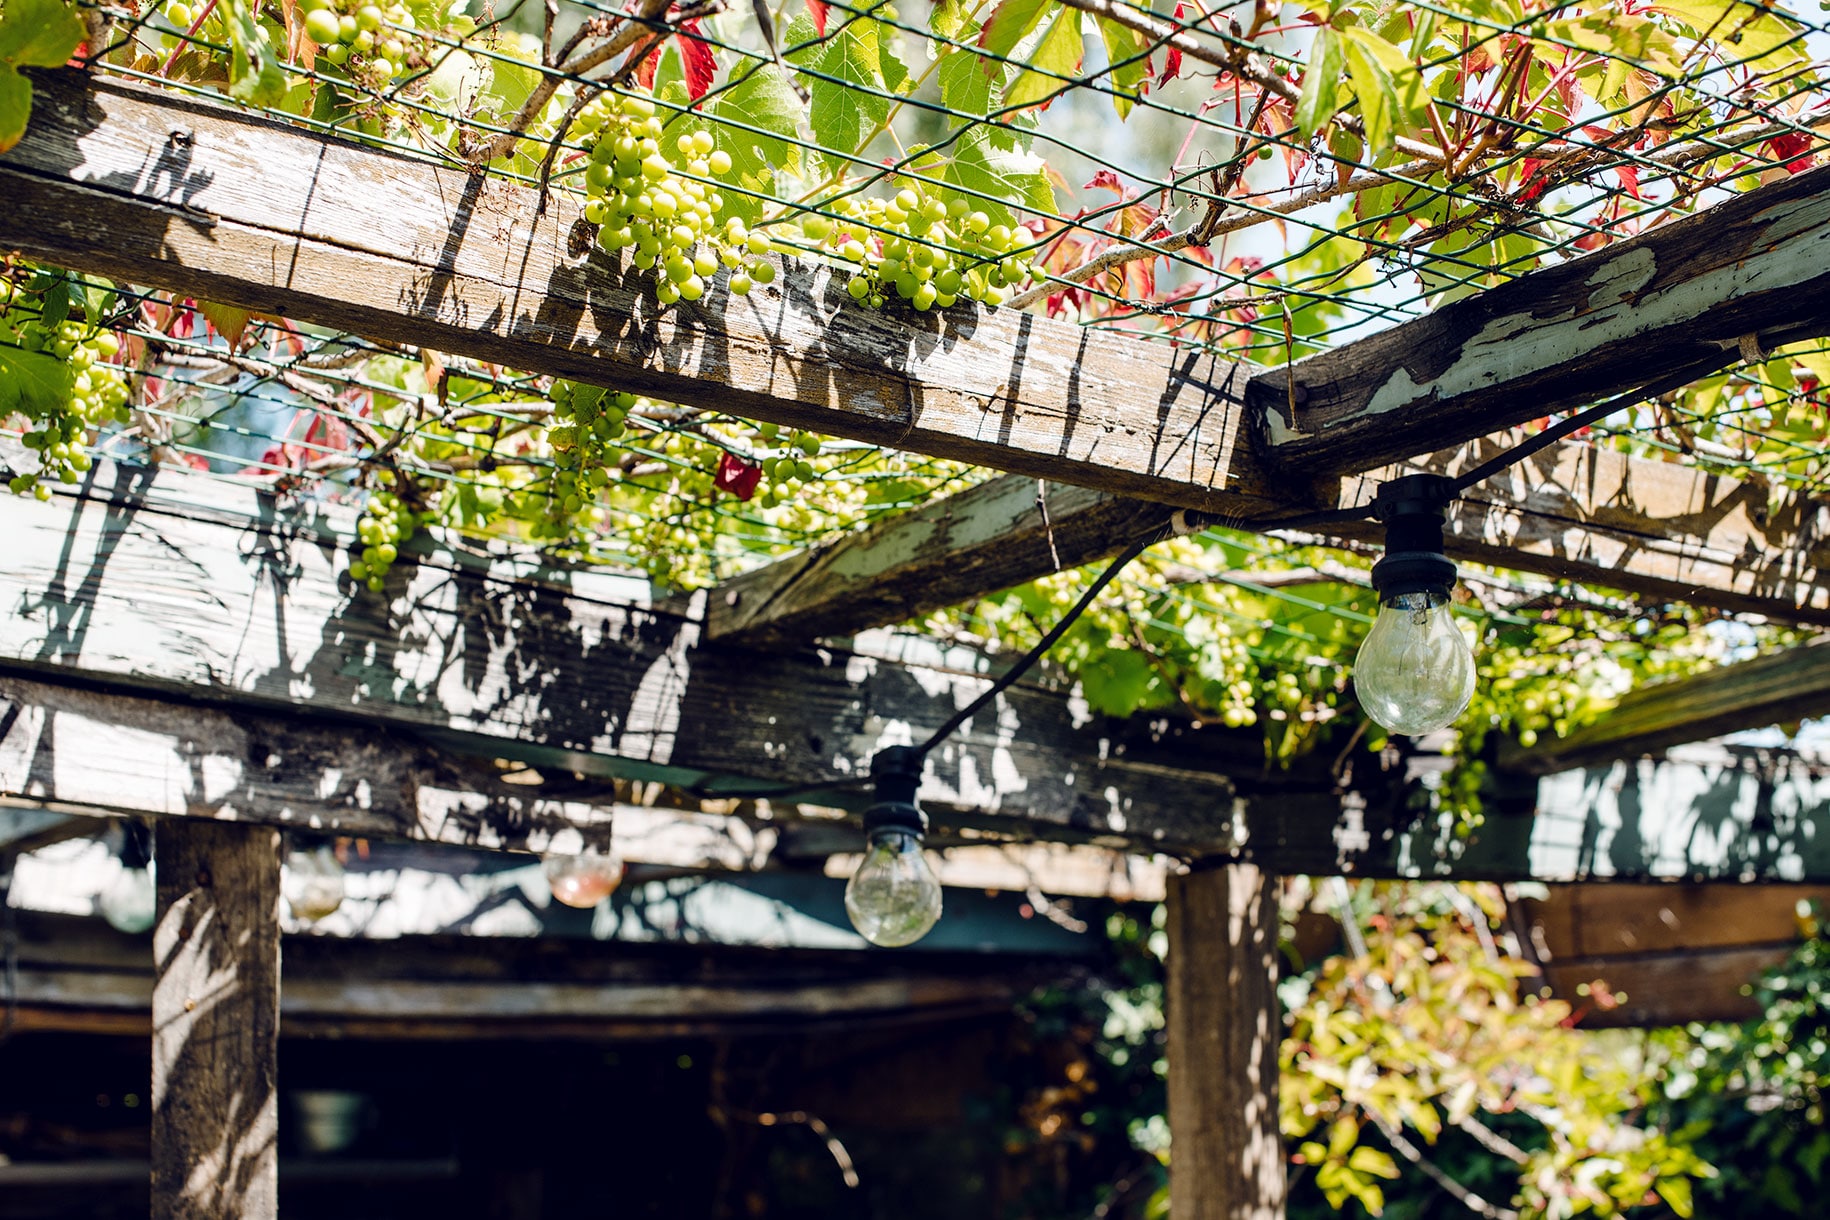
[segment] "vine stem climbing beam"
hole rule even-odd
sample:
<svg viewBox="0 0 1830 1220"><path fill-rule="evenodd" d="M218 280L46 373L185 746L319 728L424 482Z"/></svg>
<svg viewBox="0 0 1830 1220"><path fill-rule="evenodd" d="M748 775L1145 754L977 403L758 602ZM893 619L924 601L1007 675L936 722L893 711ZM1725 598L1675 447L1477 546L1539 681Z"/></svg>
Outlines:
<svg viewBox="0 0 1830 1220"><path fill-rule="evenodd" d="M1158 344L1009 311L961 307L923 316L858 308L832 273L798 264L763 291L735 299L716 286L702 303L663 310L608 258L568 256L568 234L581 215L570 195L540 213L534 190L129 86L95 84L66 71L37 77L34 119L22 143L0 160L0 245L61 266L534 372L611 385L670 401L1252 521L1314 507L1308 476L1372 471L1419 450L1466 442L1544 413L1543 394L1474 394L1469 385L1574 394L1579 386L1629 386L1669 359L1704 372L1738 360L1743 333L1766 342L1828 332L1830 169L1804 173L1602 252L1529 277L1295 366L1309 399L1288 414L1289 377L1197 348ZM1608 342L1592 352L1573 340L1601 325Z"/></svg>

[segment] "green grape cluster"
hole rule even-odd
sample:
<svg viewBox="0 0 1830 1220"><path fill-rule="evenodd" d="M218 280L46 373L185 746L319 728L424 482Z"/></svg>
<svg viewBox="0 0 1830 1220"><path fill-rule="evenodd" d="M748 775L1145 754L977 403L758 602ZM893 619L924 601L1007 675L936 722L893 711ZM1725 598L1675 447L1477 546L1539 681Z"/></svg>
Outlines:
<svg viewBox="0 0 1830 1220"><path fill-rule="evenodd" d="M993 307L1004 302L1007 291L1045 274L1014 253L1028 238L1027 232L996 222L961 198L945 201L919 183L899 189L891 199L846 197L831 205L839 218L809 213L800 218L801 232L819 247L854 268L846 288L854 299L880 309L892 294L921 311L949 307L962 297Z"/></svg>
<svg viewBox="0 0 1830 1220"><path fill-rule="evenodd" d="M21 444L39 455L39 470L15 475L7 485L17 494L30 492L43 501L52 493L42 479L53 478L64 484L75 484L93 464L88 448L96 433L107 426L125 424L131 417L126 371L114 362L121 347L115 334L76 322L48 323L40 314L19 314L0 320L0 343L15 345L27 352L42 352L68 364L73 372L70 399L64 403L29 397L21 399L15 408L32 426L22 434ZM0 283L0 301L11 302L16 294L11 284Z"/></svg>
<svg viewBox="0 0 1830 1220"><path fill-rule="evenodd" d="M325 60L342 67L354 78L378 88L386 85L420 58L417 38L412 33L416 22L411 12L399 2L386 7L363 0L310 0L304 19L305 33L321 47Z"/></svg>
<svg viewBox="0 0 1830 1220"><path fill-rule="evenodd" d="M371 592L380 592L384 587L386 576L398 557L400 546L413 536L421 523L420 516L393 491L379 488L371 493L357 530L362 547L360 557L351 561L348 571L353 581L364 583Z"/></svg>
<svg viewBox="0 0 1830 1220"><path fill-rule="evenodd" d="M609 253L632 249L635 267L658 270L656 296L663 305L702 299L720 266L735 269L728 286L738 296L775 279L775 266L763 257L775 249L767 234L749 232L741 218L717 219L726 202L709 182L732 173L732 159L706 130L683 133L672 139L671 149L686 173L681 175L663 143L665 128L652 99L633 95L616 98L604 94L581 109L575 127L588 148L585 219L599 226L598 244Z"/></svg>

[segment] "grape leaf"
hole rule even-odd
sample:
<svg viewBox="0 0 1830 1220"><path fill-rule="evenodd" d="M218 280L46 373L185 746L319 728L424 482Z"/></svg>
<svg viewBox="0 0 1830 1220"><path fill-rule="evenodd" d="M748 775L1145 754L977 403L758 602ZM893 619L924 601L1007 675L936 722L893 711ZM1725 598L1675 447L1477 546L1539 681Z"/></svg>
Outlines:
<svg viewBox="0 0 1830 1220"><path fill-rule="evenodd" d="M791 62L808 70L805 75L810 96L810 121L819 144L838 153L861 153L888 117L893 101L884 95L898 90L908 82L908 70L892 50L881 45L881 26L865 17L850 21L841 32L822 43L815 41L812 19L802 15L790 27L785 41L794 49L786 55ZM838 164L846 163L842 157L833 158Z"/></svg>
<svg viewBox="0 0 1830 1220"><path fill-rule="evenodd" d="M61 410L71 401L75 367L44 352L35 352L0 344L0 417L16 410L36 419Z"/></svg>
<svg viewBox="0 0 1830 1220"><path fill-rule="evenodd" d="M280 52L264 32L259 19L259 3L246 0L228 0L218 6L227 24L230 44L229 97L256 106L277 106L287 95L287 78L281 66Z"/></svg>
<svg viewBox="0 0 1830 1220"><path fill-rule="evenodd" d="M1015 107L1038 105L1044 109L1069 85L1069 79L1077 77L1084 50L1081 19L1082 15L1078 9L1063 8L1027 58L1030 69L1019 73L1006 94L1006 104Z"/></svg>
<svg viewBox="0 0 1830 1220"><path fill-rule="evenodd" d="M1727 58L1767 70L1783 67L1786 63L1805 59L1808 54L1801 27L1789 23L1779 14L1744 0L1656 0L1650 9L1675 17L1722 47Z"/></svg>
<svg viewBox="0 0 1830 1220"><path fill-rule="evenodd" d="M1304 138L1310 138L1339 111L1339 86L1344 65L1343 40L1332 27L1324 26L1313 45L1304 73L1303 88L1295 113L1295 120Z"/></svg>
<svg viewBox="0 0 1830 1220"><path fill-rule="evenodd" d="M931 163L923 161L922 169L945 184L940 192L944 199L962 198L975 210L982 210L997 223L1014 224L1017 218L1012 208L994 201L1000 200L1024 211L1048 215L1056 215L1059 205L1042 160L1030 152L999 143L994 129L982 124L971 128Z"/></svg>
<svg viewBox="0 0 1830 1220"><path fill-rule="evenodd" d="M0 11L0 60L15 67L33 66L56 67L67 61L86 37L82 22L72 7L61 0L8 0Z"/></svg>
<svg viewBox="0 0 1830 1220"><path fill-rule="evenodd" d="M1115 89L1113 104L1121 119L1128 116L1138 96L1147 91L1151 74L1151 42L1140 32L1106 18L1100 18L1097 23L1111 69L1111 82Z"/></svg>
<svg viewBox="0 0 1830 1220"><path fill-rule="evenodd" d="M743 190L724 190L725 213L752 222L763 212L765 198L773 193L777 168L799 169L799 147L791 142L798 134L804 108L784 73L775 65L767 62L721 92L709 108L710 128L718 144L732 159L732 171L727 179Z"/></svg>
<svg viewBox="0 0 1830 1220"><path fill-rule="evenodd" d="M0 60L0 153L5 153L15 146L23 136L29 120L33 94L31 83L9 63Z"/></svg>
<svg viewBox="0 0 1830 1220"><path fill-rule="evenodd" d="M32 86L16 69L21 66L58 66L66 61L85 37L84 26L73 10L61 0L7 0L0 12L0 154L12 149L23 136L31 112Z"/></svg>
<svg viewBox="0 0 1830 1220"><path fill-rule="evenodd" d="M1341 31L1348 71L1353 82L1369 148L1375 156L1388 150L1400 132L1423 118L1428 103L1420 71L1399 49L1365 28L1353 26Z"/></svg>
<svg viewBox="0 0 1830 1220"><path fill-rule="evenodd" d="M993 56L1008 58L1019 42L1037 27L1047 9L1055 4L1055 0L1001 0L980 31L979 46ZM986 59L983 64L987 72L996 70L1000 65L993 59Z"/></svg>
<svg viewBox="0 0 1830 1220"><path fill-rule="evenodd" d="M1159 687L1157 673L1150 659L1141 652L1129 650L1107 650L1077 670L1082 692L1090 708L1101 714L1125 716L1141 709L1159 705L1164 701L1164 693Z"/></svg>
<svg viewBox="0 0 1830 1220"><path fill-rule="evenodd" d="M935 69L942 105L956 114L983 117L989 113L998 79L980 70L981 58L966 51L955 50L944 56Z"/></svg>

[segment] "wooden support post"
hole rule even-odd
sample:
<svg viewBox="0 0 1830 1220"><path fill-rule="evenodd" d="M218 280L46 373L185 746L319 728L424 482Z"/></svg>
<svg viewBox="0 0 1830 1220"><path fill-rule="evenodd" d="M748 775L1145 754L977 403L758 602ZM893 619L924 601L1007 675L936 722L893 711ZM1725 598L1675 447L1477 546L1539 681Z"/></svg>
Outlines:
<svg viewBox="0 0 1830 1220"><path fill-rule="evenodd" d="M270 828L182 819L162 825L157 836L158 921L154 939L156 978L153 996L152 1216L157 1220L260 1220L277 1216L277 1044L279 1005L279 832Z"/></svg>
<svg viewBox="0 0 1830 1220"><path fill-rule="evenodd" d="M1167 895L1168 1106L1171 1135L1171 1220L1281 1220L1284 1214L1285 1162L1278 1121L1278 1074L1282 1022L1275 990L1278 919L1275 879L1252 864L1236 863L1171 877Z"/></svg>

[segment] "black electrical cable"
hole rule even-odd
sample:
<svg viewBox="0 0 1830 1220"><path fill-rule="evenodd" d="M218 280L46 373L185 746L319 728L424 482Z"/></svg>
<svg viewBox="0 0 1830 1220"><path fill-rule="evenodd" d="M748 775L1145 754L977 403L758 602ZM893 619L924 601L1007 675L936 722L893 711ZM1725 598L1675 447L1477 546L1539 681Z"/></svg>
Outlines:
<svg viewBox="0 0 1830 1220"><path fill-rule="evenodd" d="M925 756L1032 668L1066 632L1128 563L1163 536L1161 531L1153 531L1130 544L1113 559L1077 601L1034 646L1015 662L982 693L938 728L922 743L914 748L919 755ZM687 789L690 794L707 799L769 799L866 785L872 782L867 774L816 783L745 789L719 788L706 783Z"/></svg>
<svg viewBox="0 0 1830 1220"><path fill-rule="evenodd" d="M1604 401L1558 422L1456 479L1455 490L1459 494L1530 457L1550 445L1617 412L1691 383L1698 375L1693 368L1669 375L1659 381Z"/></svg>
<svg viewBox="0 0 1830 1220"><path fill-rule="evenodd" d="M1033 667L1065 633L1123 568L1160 536L1155 531L1129 545L1112 560L1072 608L1026 653L980 695L933 732L917 749L924 756Z"/></svg>

